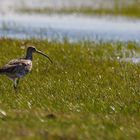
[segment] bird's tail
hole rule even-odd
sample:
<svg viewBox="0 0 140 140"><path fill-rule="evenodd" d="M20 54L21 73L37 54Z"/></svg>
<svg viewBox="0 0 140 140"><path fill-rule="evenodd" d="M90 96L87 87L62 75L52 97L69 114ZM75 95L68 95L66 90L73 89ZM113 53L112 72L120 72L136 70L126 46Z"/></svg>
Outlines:
<svg viewBox="0 0 140 140"><path fill-rule="evenodd" d="M3 74L4 73L4 69L0 69L0 74Z"/></svg>

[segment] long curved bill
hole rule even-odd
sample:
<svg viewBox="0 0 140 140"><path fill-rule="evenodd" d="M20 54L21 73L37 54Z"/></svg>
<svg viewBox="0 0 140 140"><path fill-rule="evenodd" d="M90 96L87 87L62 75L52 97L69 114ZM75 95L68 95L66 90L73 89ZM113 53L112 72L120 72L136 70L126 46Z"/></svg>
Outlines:
<svg viewBox="0 0 140 140"><path fill-rule="evenodd" d="M40 51L36 50L36 52L44 56L49 59L51 63L53 63L51 59L45 54Z"/></svg>

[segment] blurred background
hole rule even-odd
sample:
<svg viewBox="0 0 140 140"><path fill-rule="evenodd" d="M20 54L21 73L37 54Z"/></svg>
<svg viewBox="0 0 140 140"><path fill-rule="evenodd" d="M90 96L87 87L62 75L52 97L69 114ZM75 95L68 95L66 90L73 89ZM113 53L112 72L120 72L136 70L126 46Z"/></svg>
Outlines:
<svg viewBox="0 0 140 140"><path fill-rule="evenodd" d="M140 14L140 10L139 6L140 4L140 0L85 0L87 1L81 0L29 0L31 1L25 0L0 0L0 37L21 38L21 39L28 38L33 38L46 39L44 38L62 40L63 38L67 38L72 41L83 40L87 40L87 39L96 41L101 40L108 41L112 40L117 41L140 41L140 20L139 22Z"/></svg>
<svg viewBox="0 0 140 140"><path fill-rule="evenodd" d="M128 8L130 9L131 7L134 11L133 12L140 12L139 10L139 6L140 2L139 0L101 0L85 0L87 1L81 0L41 0L29 0L31 1L25 0L4 0L6 1L0 0L1 5L0 8L1 14L6 14L12 12L38 12L36 11L41 12L47 14L55 12L57 13L58 11L62 13L68 12L81 13L79 12L84 13L85 10L86 14L91 14L90 12L94 12L92 14L96 14L97 11L95 10L98 10L99 14L102 9L102 14L110 11L110 14L112 10L112 12L115 12L115 10L120 10L120 11ZM139 13L134 13L137 14ZM104 9L104 13L103 11ZM129 11L131 12L133 11Z"/></svg>

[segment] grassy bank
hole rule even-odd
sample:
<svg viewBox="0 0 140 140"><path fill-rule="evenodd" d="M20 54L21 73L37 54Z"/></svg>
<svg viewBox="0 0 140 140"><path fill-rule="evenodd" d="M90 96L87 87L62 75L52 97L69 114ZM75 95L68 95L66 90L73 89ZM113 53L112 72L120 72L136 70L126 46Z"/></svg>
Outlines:
<svg viewBox="0 0 140 140"><path fill-rule="evenodd" d="M17 94L12 87L12 82L3 76L0 76L0 139L36 139L40 139L77 140L84 140L86 139L91 140L95 139L99 140L110 139L122 140L135 139L140 139L140 65L136 65L131 63L121 62L118 59L126 57L139 56L140 52L139 44L133 43L100 43L86 42L70 43L66 41L59 43L55 41L50 42L46 41L29 40L27 44L32 44L50 56L53 61L53 65L49 61L41 56L35 55L34 54L33 71L20 82L20 86ZM11 59L23 56L25 50L20 47L23 41L2 39L0 41L0 66L1 66Z"/></svg>
<svg viewBox="0 0 140 140"><path fill-rule="evenodd" d="M137 1L136 1L133 3L128 5L127 3L125 4L126 3L121 4L116 2L113 6L112 4L112 8L107 8L103 7L95 8L93 6L89 7L83 7L85 6L78 8L74 8L76 7L70 8L72 7L68 8L60 8L56 9L46 8L39 8L41 9L35 8L32 9L28 8L22 8L17 10L23 13L28 13L45 14L76 14L93 15L103 16L105 15L118 16L122 16L131 17L140 18L140 9L139 7L140 3Z"/></svg>

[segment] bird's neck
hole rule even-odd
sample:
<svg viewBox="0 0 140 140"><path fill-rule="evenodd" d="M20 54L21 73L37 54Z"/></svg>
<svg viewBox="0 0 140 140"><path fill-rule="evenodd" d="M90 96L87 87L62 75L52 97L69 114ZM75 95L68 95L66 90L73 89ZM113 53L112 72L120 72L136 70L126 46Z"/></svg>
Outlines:
<svg viewBox="0 0 140 140"><path fill-rule="evenodd" d="M27 51L25 59L30 60L32 61L33 57L33 53L29 51Z"/></svg>

